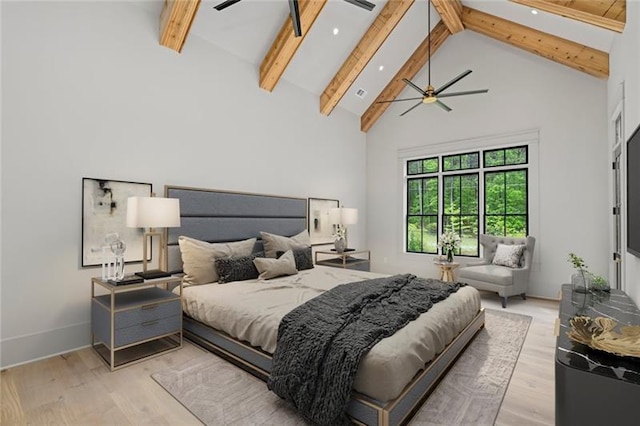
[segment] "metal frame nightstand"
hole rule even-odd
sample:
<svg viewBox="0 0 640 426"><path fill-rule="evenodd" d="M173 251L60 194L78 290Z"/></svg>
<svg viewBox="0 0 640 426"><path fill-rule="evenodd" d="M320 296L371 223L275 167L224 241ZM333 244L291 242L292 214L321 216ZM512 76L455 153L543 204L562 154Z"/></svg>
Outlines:
<svg viewBox="0 0 640 426"><path fill-rule="evenodd" d="M315 252L315 264L320 265L345 268L366 271L370 271L370 250L359 250L347 251L340 253L336 251L324 250L319 250ZM318 255L323 255L324 259L318 259ZM366 254L366 258L362 256ZM329 258L326 256L332 256Z"/></svg>
<svg viewBox="0 0 640 426"><path fill-rule="evenodd" d="M134 363L182 348L182 277L172 276L171 277L147 280L142 283L123 285L113 285L98 278L91 278L92 291L91 318L91 346L112 371ZM106 290L107 294L96 295L96 285ZM179 295L169 290L179 286Z"/></svg>

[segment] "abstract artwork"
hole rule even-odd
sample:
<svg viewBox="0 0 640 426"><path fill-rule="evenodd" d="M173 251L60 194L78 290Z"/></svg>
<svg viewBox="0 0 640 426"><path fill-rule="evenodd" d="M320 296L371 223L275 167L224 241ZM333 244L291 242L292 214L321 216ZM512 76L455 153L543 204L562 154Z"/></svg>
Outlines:
<svg viewBox="0 0 640 426"><path fill-rule="evenodd" d="M339 208L339 200L328 199L308 198L308 228L312 245L328 244L333 242L334 225L330 223L329 216L330 208Z"/></svg>
<svg viewBox="0 0 640 426"><path fill-rule="evenodd" d="M152 184L90 178L82 178L82 267L95 266L101 266L103 259L103 248L106 236L115 233L126 243L126 249L124 256L125 263L142 261L143 253L142 247L144 230L140 228L127 228L126 223L127 200L130 196L149 197L152 192Z"/></svg>

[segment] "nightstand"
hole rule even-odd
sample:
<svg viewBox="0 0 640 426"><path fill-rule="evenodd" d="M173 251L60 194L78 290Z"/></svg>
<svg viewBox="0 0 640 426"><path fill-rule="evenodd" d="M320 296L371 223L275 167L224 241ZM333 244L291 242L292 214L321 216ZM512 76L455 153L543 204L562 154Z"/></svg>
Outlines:
<svg viewBox="0 0 640 426"><path fill-rule="evenodd" d="M328 250L324 251L319 250L315 252L315 263L318 265L337 267L366 271L370 271L370 250L359 250L347 251L340 253ZM320 254L321 259L318 258Z"/></svg>
<svg viewBox="0 0 640 426"><path fill-rule="evenodd" d="M133 363L174 350L182 348L182 308L181 304L182 288L182 277L171 276L171 277L147 280L142 283L123 285L113 285L99 278L92 278L91 329L91 345L108 367L113 371ZM106 290L108 294L96 295L96 285ZM169 291L174 287L179 288L179 294Z"/></svg>

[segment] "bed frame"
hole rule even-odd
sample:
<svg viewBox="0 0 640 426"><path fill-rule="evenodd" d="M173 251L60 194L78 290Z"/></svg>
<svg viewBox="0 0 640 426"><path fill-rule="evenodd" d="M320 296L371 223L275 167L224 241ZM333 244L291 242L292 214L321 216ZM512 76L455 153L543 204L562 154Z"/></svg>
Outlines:
<svg viewBox="0 0 640 426"><path fill-rule="evenodd" d="M294 235L307 228L307 199L172 186L165 186L165 197L180 199L181 215L181 227L167 230L167 270L175 273L183 271L177 239L182 235L211 242L235 241L259 236L261 231L282 235ZM379 402L354 391L347 412L356 423L374 426L398 425L406 423L416 412L444 374L484 324L484 310L480 310L467 327L433 360L420 371L397 398L391 401ZM183 321L184 335L190 340L223 357L261 379L266 381L270 373L272 362L270 354L199 322L185 315ZM262 250L259 243L255 251Z"/></svg>

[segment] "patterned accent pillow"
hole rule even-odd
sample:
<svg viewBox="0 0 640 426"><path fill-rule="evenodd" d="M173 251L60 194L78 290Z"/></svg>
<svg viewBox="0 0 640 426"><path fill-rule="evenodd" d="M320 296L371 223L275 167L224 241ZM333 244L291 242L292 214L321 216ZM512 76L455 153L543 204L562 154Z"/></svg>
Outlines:
<svg viewBox="0 0 640 426"><path fill-rule="evenodd" d="M300 271L314 268L311 246L307 248L297 249L292 249L296 267L297 270ZM276 251L277 258L280 258L285 252L283 251Z"/></svg>
<svg viewBox="0 0 640 426"><path fill-rule="evenodd" d="M510 245L498 244L495 255L492 262L494 265L498 265L513 268L520 268L520 261L526 245Z"/></svg>
<svg viewBox="0 0 640 426"><path fill-rule="evenodd" d="M215 267L217 270L219 277L219 283L226 283L234 281L241 281L253 279L257 279L259 274L257 269L252 261L258 257L264 257L264 252L259 252L250 255L220 258L215 259Z"/></svg>

